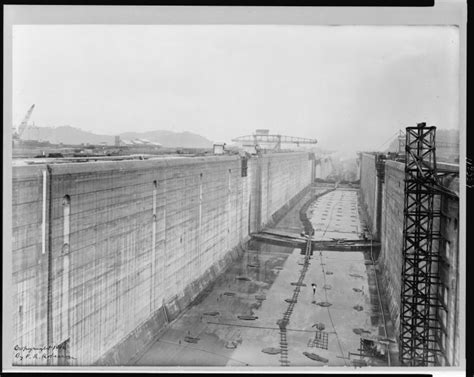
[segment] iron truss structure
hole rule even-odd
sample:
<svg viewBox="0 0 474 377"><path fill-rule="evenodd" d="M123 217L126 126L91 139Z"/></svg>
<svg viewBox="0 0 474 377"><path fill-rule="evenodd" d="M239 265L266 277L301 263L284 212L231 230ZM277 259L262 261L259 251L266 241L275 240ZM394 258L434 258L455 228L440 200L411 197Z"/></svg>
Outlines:
<svg viewBox="0 0 474 377"><path fill-rule="evenodd" d="M440 217L439 202L440 189L437 179L435 147L435 137L436 127L427 127L425 123L421 123L414 127L406 127L405 162L405 182L402 277L400 327L400 360L404 365L415 366L427 366L438 365L440 332L439 311L444 310L439 297L440 279L438 269L440 263L439 248L439 241L441 237L439 230Z"/></svg>
<svg viewBox="0 0 474 377"><path fill-rule="evenodd" d="M274 144L273 150L281 150L281 144L295 144L298 146L301 144L317 144L317 140L315 139L288 136L273 134L254 134L252 135L248 135L242 136L232 139L232 141L241 143L248 146L256 146L262 143L267 144Z"/></svg>

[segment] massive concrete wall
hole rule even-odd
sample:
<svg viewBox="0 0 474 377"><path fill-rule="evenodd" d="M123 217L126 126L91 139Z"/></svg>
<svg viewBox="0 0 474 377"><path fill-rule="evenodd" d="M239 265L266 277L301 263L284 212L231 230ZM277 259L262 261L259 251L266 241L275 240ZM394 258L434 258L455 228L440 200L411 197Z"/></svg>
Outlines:
<svg viewBox="0 0 474 377"><path fill-rule="evenodd" d="M270 224L274 221L273 216L279 209L287 203L298 193L304 188L308 186L312 179L312 168L314 161L310 159L308 154L302 156L300 153L282 153L278 154L267 154L254 158L249 161L249 168L252 184L250 202L251 219L250 228L250 232L254 232L260 230L265 226Z"/></svg>
<svg viewBox="0 0 474 377"><path fill-rule="evenodd" d="M367 215L367 224L371 232L374 233L375 228L376 206L375 202L376 198L376 177L375 156L371 154L362 154L360 158L360 190L362 202L365 212Z"/></svg>
<svg viewBox="0 0 474 377"><path fill-rule="evenodd" d="M150 341L159 329L175 317L224 269L236 252L239 243L247 237L252 228L258 229L271 218L272 214L310 184L312 164L306 153L282 153L249 160L248 177L243 177L240 157L218 157L116 162L88 163L14 167L13 172L13 247L14 345L25 346L68 345L57 352L75 359L53 358L48 361L55 365L66 360L75 365L106 364L123 364ZM27 360L24 352L14 352L14 364L45 364L45 360Z"/></svg>
<svg viewBox="0 0 474 377"><path fill-rule="evenodd" d="M404 205L404 164L396 161L385 161L383 184L379 195L372 182L376 179L375 157L364 153L361 160L361 198L365 205L370 219L375 219L377 208L370 203L381 202L381 253L379 259L379 268L381 272L382 286L389 305L390 316L398 338L400 319L402 264ZM440 359L440 363L444 365L459 365L459 349L460 345L459 334L460 329L459 324L459 248L458 244L459 234L458 226L459 222L459 202L457 198L442 194L435 202L434 206L441 209L441 215L439 227L443 239L439 245L439 252L444 262L440 264L439 272L442 284L439 294L445 309L439 312L441 326L445 329L441 333L439 342L445 355L445 359ZM454 191L459 191L459 182L457 178L450 181L445 180L445 185Z"/></svg>
<svg viewBox="0 0 474 377"><path fill-rule="evenodd" d="M382 195L382 216L381 239L381 252L379 260L382 273L383 286L386 292L389 303L390 316L393 321L398 335L401 291L402 263L403 233L404 209L404 165L398 162L391 161L387 161L385 165L385 177Z"/></svg>
<svg viewBox="0 0 474 377"><path fill-rule="evenodd" d="M440 344L445 355L444 365L460 365L460 332L459 301L461 296L460 289L460 261L461 259L459 245L459 200L450 196L442 195L440 204L441 216L440 232L442 237L440 245L440 252L443 262L439 271L441 280L443 284L440 294L442 304L446 310L440 311L440 323L444 330L441 334ZM444 178L444 186L455 192L459 192L459 178Z"/></svg>

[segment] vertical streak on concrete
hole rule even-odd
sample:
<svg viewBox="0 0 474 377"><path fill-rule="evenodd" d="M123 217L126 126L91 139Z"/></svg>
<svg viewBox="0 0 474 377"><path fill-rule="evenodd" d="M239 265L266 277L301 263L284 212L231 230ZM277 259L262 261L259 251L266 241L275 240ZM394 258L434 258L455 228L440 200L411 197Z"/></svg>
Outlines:
<svg viewBox="0 0 474 377"><path fill-rule="evenodd" d="M228 172L227 203L227 215L226 213L227 219L226 240L226 250L230 250L230 241L231 233L230 235L231 223L231 169L229 169Z"/></svg>
<svg viewBox="0 0 474 377"><path fill-rule="evenodd" d="M46 211L47 205L46 201L47 195L47 172L45 169L42 173L43 175L43 179L42 206L42 254L45 254L46 250Z"/></svg>
<svg viewBox="0 0 474 377"><path fill-rule="evenodd" d="M53 325L52 280L52 241L52 235L51 224L48 224L48 228L47 249L47 261L48 266L47 279L47 345L53 345ZM47 203L47 214L45 223L50 222L52 217L52 186L51 179L52 181L51 167L48 165L46 165L46 173L47 171L46 180L45 191L47 195L45 199L45 203ZM52 363L52 359L48 359L46 364L51 365Z"/></svg>
<svg viewBox="0 0 474 377"><path fill-rule="evenodd" d="M70 265L70 253L71 249L70 242L70 212L71 208L70 197L66 195L63 200L63 254L62 258L63 266L62 282L61 287L62 291L60 296L61 300L61 327L60 325L61 332L59 341L62 343L69 338L69 287ZM67 360L59 360L62 362L67 362Z"/></svg>
<svg viewBox="0 0 474 377"><path fill-rule="evenodd" d="M271 163L270 160L267 164L267 169L266 190L266 211L265 218L267 222L270 217L271 213L272 203L271 191L270 190L271 184L270 179L271 181L271 173L270 175L271 167Z"/></svg>
<svg viewBox="0 0 474 377"><path fill-rule="evenodd" d="M377 181L376 194L376 202L377 200L376 207L377 209L375 223L376 223L375 230L376 239L380 240L381 227L382 209L382 195L383 181L381 177L377 174L376 181Z"/></svg>
<svg viewBox="0 0 474 377"><path fill-rule="evenodd" d="M157 182L156 179L153 183L153 202L152 206L153 210L152 219L152 233L151 266L150 289L150 312L153 312L155 308L155 281L156 267L155 263L156 257L156 225L157 221L156 208Z"/></svg>
<svg viewBox="0 0 474 377"><path fill-rule="evenodd" d="M377 214L379 213L379 203L378 199L379 195L379 187L378 183L379 179L375 173L374 180L374 186L375 190L374 199L374 210L375 216L374 220L373 229L371 229L372 234L375 239L378 239L377 230L378 226L377 222L378 218Z"/></svg>
<svg viewBox="0 0 474 377"><path fill-rule="evenodd" d="M160 270L161 274L160 285L161 289L164 290L166 278L167 270L166 266L167 262L166 257L167 259L167 238L166 234L167 226L167 188L166 171L163 174L163 188L162 192L163 196L162 195L163 201L163 225L162 230L163 228L163 248L161 249L163 260L160 264ZM166 292L162 292L163 305L164 305L165 293Z"/></svg>
<svg viewBox="0 0 474 377"><path fill-rule="evenodd" d="M259 231L260 229L261 224L262 198L262 170L261 165L262 165L261 161L262 161L261 157L258 157L257 159L256 180L255 178L256 192L256 196L255 201L256 205L254 210L255 214L255 220L256 222L255 231Z"/></svg>
<svg viewBox="0 0 474 377"><path fill-rule="evenodd" d="M198 258L197 257L198 264L197 269L201 274L201 236L202 216L202 192L203 194L202 187L202 183L203 173L200 173L199 194L199 205L198 226L198 242L197 246Z"/></svg>
<svg viewBox="0 0 474 377"><path fill-rule="evenodd" d="M62 322L61 331L61 337L59 342L61 343L65 341L69 338L69 328L70 330L69 321L69 283L70 269L70 265L69 252L63 256L63 268L62 285L61 300L62 304L61 313ZM67 360L59 360L62 362L67 362Z"/></svg>

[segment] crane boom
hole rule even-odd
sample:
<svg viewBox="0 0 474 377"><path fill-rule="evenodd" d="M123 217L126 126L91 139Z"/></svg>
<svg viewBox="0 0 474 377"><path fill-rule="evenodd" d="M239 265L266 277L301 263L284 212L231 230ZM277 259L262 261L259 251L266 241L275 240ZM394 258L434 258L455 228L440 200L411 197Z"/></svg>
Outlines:
<svg viewBox="0 0 474 377"><path fill-rule="evenodd" d="M34 103L29 109L24 118L20 124L18 128L18 136L20 139L22 135L26 129L28 125L28 122L34 109L35 105Z"/></svg>

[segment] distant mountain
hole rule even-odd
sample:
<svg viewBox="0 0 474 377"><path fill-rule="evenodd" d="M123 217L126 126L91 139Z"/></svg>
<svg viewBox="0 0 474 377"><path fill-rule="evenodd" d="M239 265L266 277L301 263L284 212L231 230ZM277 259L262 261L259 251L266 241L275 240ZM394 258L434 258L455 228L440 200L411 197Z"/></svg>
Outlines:
<svg viewBox="0 0 474 377"><path fill-rule="evenodd" d="M105 143L109 145L114 145L115 140L115 136L111 135L102 135L93 133L69 126L61 126L57 127L28 127L21 138L25 140L37 140L48 141L52 143L74 144L77 145L85 143L94 144ZM128 132L120 134L121 139L129 140L137 138L145 139L159 143L164 147L204 148L211 148L213 144L211 141L199 135L188 132L176 133L178 132L157 130L158 131L138 132Z"/></svg>
<svg viewBox="0 0 474 377"><path fill-rule="evenodd" d="M179 133L170 131L158 130L157 131L139 132L128 132L120 134L120 138L127 140L136 139L134 138L145 139L154 142L160 143L163 147L173 147L196 148L210 148L213 146L213 142L197 134L186 132Z"/></svg>

